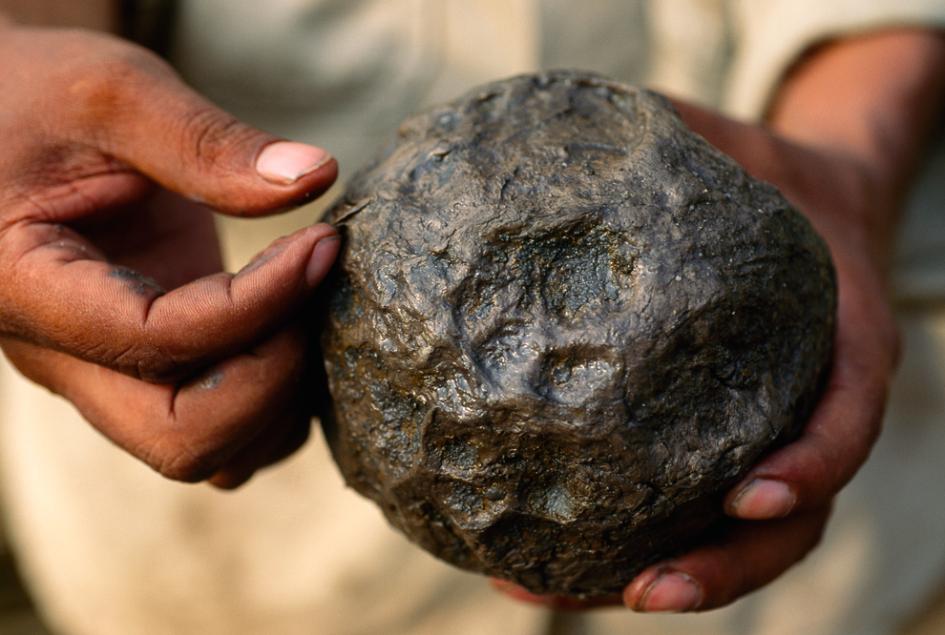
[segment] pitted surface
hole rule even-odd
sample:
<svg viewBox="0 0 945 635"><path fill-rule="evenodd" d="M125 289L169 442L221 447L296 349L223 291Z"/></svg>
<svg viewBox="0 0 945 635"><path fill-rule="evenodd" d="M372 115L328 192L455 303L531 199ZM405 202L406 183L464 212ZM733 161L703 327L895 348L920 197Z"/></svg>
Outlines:
<svg viewBox="0 0 945 635"><path fill-rule="evenodd" d="M533 592L591 596L617 592L645 565L692 544L720 515L720 495L765 452L794 433L810 414L829 363L835 315L835 282L827 249L805 220L770 186L750 178L739 166L686 128L666 101L656 94L585 73L559 71L496 82L404 121L394 142L358 174L328 220L341 226L345 237L322 344L333 403L326 426L332 449L347 483L379 504L389 520L412 540L452 564L518 582Z"/></svg>

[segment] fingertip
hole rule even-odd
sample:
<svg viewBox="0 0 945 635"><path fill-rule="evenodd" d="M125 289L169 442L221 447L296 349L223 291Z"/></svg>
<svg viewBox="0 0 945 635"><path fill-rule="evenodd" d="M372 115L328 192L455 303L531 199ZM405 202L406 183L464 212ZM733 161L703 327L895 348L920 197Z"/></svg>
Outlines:
<svg viewBox="0 0 945 635"><path fill-rule="evenodd" d="M329 223L319 222L304 228L302 231L306 232L315 239L316 242L328 237L338 237L339 235L337 228Z"/></svg>
<svg viewBox="0 0 945 635"><path fill-rule="evenodd" d="M270 183L278 185L292 185L305 176L313 173L326 166L335 159L323 148L301 143L288 141L276 141L262 148L257 157L255 166L258 174L264 179Z"/></svg>
<svg viewBox="0 0 945 635"><path fill-rule="evenodd" d="M494 589L516 600L536 605L547 606L550 604L550 598L540 595L532 593L514 582L497 578L490 578L490 583Z"/></svg>
<svg viewBox="0 0 945 635"><path fill-rule="evenodd" d="M306 267L306 281L310 287L314 287L321 283L332 267L338 254L340 247L340 236L336 233L326 235L318 240L313 249Z"/></svg>
<svg viewBox="0 0 945 635"><path fill-rule="evenodd" d="M661 568L651 580L637 589L634 597L624 599L627 606L636 612L659 613L677 613L697 610L703 603L705 594L700 584L689 574L669 568Z"/></svg>
<svg viewBox="0 0 945 635"><path fill-rule="evenodd" d="M725 511L730 516L747 520L769 520L781 518L791 513L797 505L798 499L796 491L788 484L783 481L765 478L753 478L746 483L732 490L726 500L725 505Z"/></svg>
<svg viewBox="0 0 945 635"><path fill-rule="evenodd" d="M278 190L282 190L282 203L274 207L263 205L261 209L240 210L244 213L273 213L306 203L318 197L331 187L338 177L338 161L323 148L295 142L277 141L263 147L256 159L255 168L258 175L270 186L278 186Z"/></svg>
<svg viewBox="0 0 945 635"><path fill-rule="evenodd" d="M620 595L611 595L582 599L578 597L551 595L541 595L533 593L513 582L496 578L490 578L490 583L494 589L515 600L559 611L582 611L603 607L620 606Z"/></svg>
<svg viewBox="0 0 945 635"><path fill-rule="evenodd" d="M622 599L625 606L630 609L636 611L642 611L642 602L647 590L667 567L664 565L655 565L646 569L637 575L625 588L622 594Z"/></svg>
<svg viewBox="0 0 945 635"><path fill-rule="evenodd" d="M497 591L522 599L536 597L526 591L518 585L512 582L500 578L490 577L489 580L490 585Z"/></svg>
<svg viewBox="0 0 945 635"><path fill-rule="evenodd" d="M339 247L339 235L334 227L325 223L319 223L298 230L291 234L276 239L266 249L259 253L237 273L237 278L243 279L257 271L269 267L274 271L295 271L294 275L303 274L308 287L314 287L327 275L337 255Z"/></svg>
<svg viewBox="0 0 945 635"><path fill-rule="evenodd" d="M268 216L285 212L309 203L325 193L337 180L339 169L337 160L319 147L305 146L312 149L312 157L325 153L323 158L312 158L312 164L292 167L289 162L280 167L276 165L265 166L273 161L263 160L263 169L272 171L262 172L259 166L260 158L264 158L268 149L283 142L278 142L265 147L254 165L255 178L248 182L244 180L230 187L224 195L209 193L190 197L218 212L241 217Z"/></svg>

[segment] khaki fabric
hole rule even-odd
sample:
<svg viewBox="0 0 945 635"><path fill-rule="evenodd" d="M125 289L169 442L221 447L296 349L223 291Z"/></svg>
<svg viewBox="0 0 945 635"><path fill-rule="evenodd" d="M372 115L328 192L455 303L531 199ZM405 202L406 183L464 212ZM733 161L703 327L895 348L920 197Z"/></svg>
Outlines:
<svg viewBox="0 0 945 635"><path fill-rule="evenodd" d="M71 635L452 633L781 635L887 635L932 595L945 576L945 475L939 463L945 454L945 285L942 281L945 232L904 233L904 280L918 280L909 312L903 315L907 354L893 396L885 436L871 460L841 498L823 547L784 578L728 609L697 616L639 616L620 609L583 614L552 614L495 595L482 579L433 560L388 527L375 507L344 487L318 431L303 451L231 495L164 481L99 437L66 403L27 383L6 365L0 370L0 483L7 526L32 589L54 629ZM583 67L654 86L750 118L759 117L780 75L807 46L832 35L893 24L945 22L945 9L939 1L712 0L468 0L205 0L180 3L171 59L190 83L238 116L282 135L330 147L348 175L409 111L456 94L477 83L542 67ZM276 236L315 219L326 202L321 202L279 218L255 221L222 219L219 225L230 268L237 268ZM919 187L912 222L933 229L945 197L932 178Z"/></svg>

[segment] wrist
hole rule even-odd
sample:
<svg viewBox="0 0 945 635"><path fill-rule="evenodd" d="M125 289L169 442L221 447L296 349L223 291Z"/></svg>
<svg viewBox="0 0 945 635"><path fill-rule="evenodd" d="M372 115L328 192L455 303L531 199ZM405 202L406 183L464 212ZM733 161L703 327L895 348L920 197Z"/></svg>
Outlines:
<svg viewBox="0 0 945 635"><path fill-rule="evenodd" d="M926 142L945 105L945 37L930 29L890 29L829 42L806 53L784 78L767 112L768 126L780 136L826 160L821 167L834 176L820 178L821 192L827 187L838 192L820 206L823 213L844 216L848 226L859 225L872 252L881 264L886 264L903 203L923 157ZM848 243L852 238L840 233L837 237Z"/></svg>
<svg viewBox="0 0 945 635"><path fill-rule="evenodd" d="M824 146L810 147L808 151L821 157L823 173L819 178L824 182L821 191L831 188L835 191L830 209L824 209L825 214L839 216L838 222L844 226L839 236L848 242L862 244L879 268L885 271L890 261L895 240L897 226L903 201L896 173L884 162L842 147Z"/></svg>

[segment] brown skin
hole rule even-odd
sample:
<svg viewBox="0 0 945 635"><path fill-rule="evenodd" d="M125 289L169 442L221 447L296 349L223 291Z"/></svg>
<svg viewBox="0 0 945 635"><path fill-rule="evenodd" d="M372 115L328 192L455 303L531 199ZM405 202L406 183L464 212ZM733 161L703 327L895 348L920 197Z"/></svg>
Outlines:
<svg viewBox="0 0 945 635"><path fill-rule="evenodd" d="M771 106L766 126L737 123L713 112L677 101L677 106L685 122L760 178L772 182L808 216L830 246L838 275L839 302L834 364L824 396L800 438L762 461L726 498L726 513L737 520L720 540L644 570L614 601L639 611L699 611L721 607L767 584L800 560L818 543L829 515L831 501L862 465L879 433L887 390L897 361L899 342L886 288L888 258L904 195L920 162L925 143L945 106L945 36L919 28L885 31L830 43L808 54L786 78ZM521 599L567 609L589 607L573 600L538 597L500 582L500 589ZM739 499L744 487L759 479L780 485L781 499L769 491Z"/></svg>
<svg viewBox="0 0 945 635"><path fill-rule="evenodd" d="M291 325L291 315L333 260L337 246L329 244L306 277L315 242L334 233L325 225L309 228L280 243L255 266L234 277L222 273L209 212L174 193L201 200L225 213L262 215L323 191L336 176L333 161L287 185L265 181L252 168L261 150L275 140L233 120L184 87L164 64L139 48L90 34L10 29L0 30L0 78L7 89L0 97L0 131L6 147L0 163L0 325L4 351L27 376L70 399L90 422L115 442L171 478L237 486L258 468L281 458L305 440L309 421L295 387L302 367L302 333ZM739 496L740 484L726 501L728 514L741 519L722 540L646 570L627 587L622 601L637 610L704 610L724 605L770 581L800 559L818 542L834 496L863 463L879 430L886 390L896 361L898 339L883 288L891 229L927 133L942 105L945 47L939 34L904 29L835 42L812 53L788 76L772 106L767 127L749 126L680 102L679 109L689 124L760 177L775 183L808 215L831 246L840 279L840 314L834 370L825 396L802 437L758 465L744 483L760 478L785 485L786 498ZM682 588L653 590L659 575L681 573ZM168 294L120 269L115 264L129 266L156 279ZM562 601L506 590L518 596L558 607Z"/></svg>
<svg viewBox="0 0 945 635"><path fill-rule="evenodd" d="M101 31L114 32L119 24L120 9L119 3L114 0L83 0L79 2L72 0L0 0L0 12L16 23L24 25L58 26L91 29Z"/></svg>
<svg viewBox="0 0 945 635"><path fill-rule="evenodd" d="M258 159L286 149L273 137L238 122L187 88L164 62L143 49L112 37L89 32L23 28L0 25L0 84L0 134L5 148L0 160L0 339L4 352L24 375L68 399L102 434L167 477L187 481L208 480L224 488L238 485L259 468L282 458L305 441L310 420L299 384L304 365L305 333L291 322L331 265L338 250L337 232L327 224L309 227L276 242L252 265L235 275L223 273L211 212L195 199L220 212L248 217L271 213L321 194L336 179L337 163L315 148L301 150L313 169L293 181L274 177Z"/></svg>

